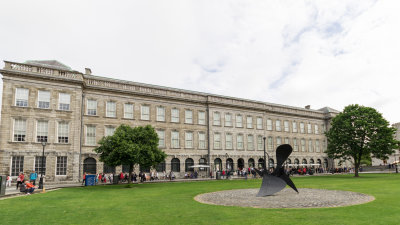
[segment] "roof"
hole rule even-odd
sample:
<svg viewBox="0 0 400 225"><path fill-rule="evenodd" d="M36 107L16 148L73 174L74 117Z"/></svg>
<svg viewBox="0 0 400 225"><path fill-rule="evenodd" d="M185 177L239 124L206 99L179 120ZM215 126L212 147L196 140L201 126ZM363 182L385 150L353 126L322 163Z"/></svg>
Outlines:
<svg viewBox="0 0 400 225"><path fill-rule="evenodd" d="M60 62L56 60L29 60L24 63L37 66L49 67L55 69L67 70L71 71L71 68Z"/></svg>
<svg viewBox="0 0 400 225"><path fill-rule="evenodd" d="M339 113L341 112L337 110L329 107L324 107L320 109L319 110L319 111L323 111L325 113L331 113L331 112L335 113Z"/></svg>

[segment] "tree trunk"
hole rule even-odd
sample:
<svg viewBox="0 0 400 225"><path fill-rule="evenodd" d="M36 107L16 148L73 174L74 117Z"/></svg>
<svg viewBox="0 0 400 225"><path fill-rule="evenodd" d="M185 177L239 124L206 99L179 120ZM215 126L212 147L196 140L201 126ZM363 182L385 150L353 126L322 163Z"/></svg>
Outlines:
<svg viewBox="0 0 400 225"><path fill-rule="evenodd" d="M129 171L128 184L131 184L131 180L133 169L133 164L130 164L129 167Z"/></svg>
<svg viewBox="0 0 400 225"><path fill-rule="evenodd" d="M359 172L358 174L359 170L359 165L356 164L355 167L355 175L353 176L358 177L359 177Z"/></svg>

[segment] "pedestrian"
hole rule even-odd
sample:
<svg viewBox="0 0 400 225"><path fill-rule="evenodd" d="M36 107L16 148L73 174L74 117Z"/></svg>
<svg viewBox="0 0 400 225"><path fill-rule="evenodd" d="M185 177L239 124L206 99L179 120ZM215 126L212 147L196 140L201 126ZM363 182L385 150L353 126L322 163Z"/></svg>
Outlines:
<svg viewBox="0 0 400 225"><path fill-rule="evenodd" d="M18 177L17 178L17 183L16 188L18 191L19 185L21 185L23 183L24 179L24 174L21 172L20 172Z"/></svg>
<svg viewBox="0 0 400 225"><path fill-rule="evenodd" d="M11 187L11 183L12 179L8 174L6 182L6 187Z"/></svg>
<svg viewBox="0 0 400 225"><path fill-rule="evenodd" d="M87 173L85 172L83 176L82 185L84 185L86 178Z"/></svg>
<svg viewBox="0 0 400 225"><path fill-rule="evenodd" d="M30 181L34 186L38 175L37 174L34 170L30 175Z"/></svg>

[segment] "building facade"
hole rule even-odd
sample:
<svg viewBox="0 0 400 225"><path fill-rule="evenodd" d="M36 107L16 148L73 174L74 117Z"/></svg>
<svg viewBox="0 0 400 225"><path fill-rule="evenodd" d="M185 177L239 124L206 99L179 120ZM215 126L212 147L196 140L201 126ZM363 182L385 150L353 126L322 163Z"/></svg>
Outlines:
<svg viewBox="0 0 400 225"><path fill-rule="evenodd" d="M388 156L388 158L387 160L383 160L375 158L372 158L372 166L378 166L390 164L396 163L396 164L400 163L400 151L399 149L395 149L393 154ZM392 124L392 127L396 128L397 130L395 134L395 139L399 141L400 141L400 122L398 123Z"/></svg>
<svg viewBox="0 0 400 225"><path fill-rule="evenodd" d="M257 167L263 164L263 156L264 142L271 159L268 163L272 166L276 161L274 150L281 144L291 144L294 150L286 163L293 164L320 164L323 168L331 167L334 163L325 153L327 143L324 131L329 128L330 120L339 112L327 107L316 110L242 99L138 83L91 75L90 69L86 69L85 74L75 71L56 61L29 61L22 63L5 61L5 67L0 71L3 76L3 86L0 143L0 174L9 174L15 177L20 172L40 171L43 159L46 180L55 182L68 181L78 181L84 172L96 173L125 171L128 167L122 166L113 169L99 161L98 156L93 150L103 136L112 135L116 127L123 123L133 126L153 125L160 138L159 147L168 154L166 161L157 167L158 171L173 171L178 176L194 169L189 166L202 164L209 165L212 171L227 169L234 170L240 168ZM136 165L136 170L149 170Z"/></svg>

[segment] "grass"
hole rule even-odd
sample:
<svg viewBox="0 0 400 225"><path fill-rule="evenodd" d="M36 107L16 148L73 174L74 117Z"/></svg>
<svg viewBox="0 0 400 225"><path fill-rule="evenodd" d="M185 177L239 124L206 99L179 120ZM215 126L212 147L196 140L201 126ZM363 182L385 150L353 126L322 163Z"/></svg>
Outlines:
<svg viewBox="0 0 400 225"><path fill-rule="evenodd" d="M263 209L219 206L203 204L192 200L197 194L222 190L244 188L256 188L260 186L262 180L246 180L193 182L183 183L158 183L136 184L131 188L126 188L126 185L68 188L43 194L36 194L29 196L0 200L0 224L247 224L361 224L400 224L400 174L362 174L360 178L355 178L350 175L299 177L293 179L298 188L312 188L345 190L359 192L373 195L376 200L366 204L334 208L306 209Z"/></svg>

